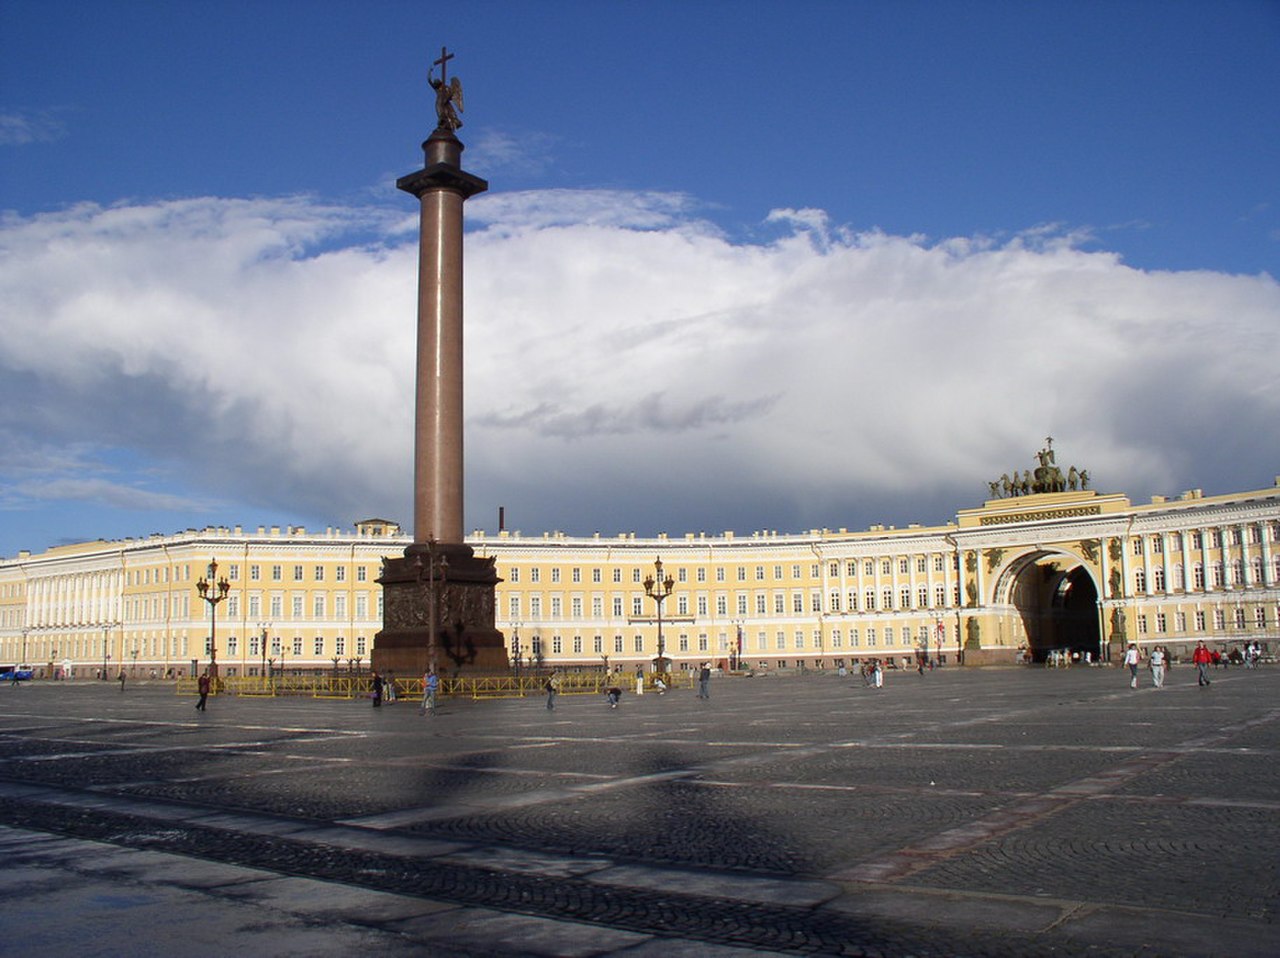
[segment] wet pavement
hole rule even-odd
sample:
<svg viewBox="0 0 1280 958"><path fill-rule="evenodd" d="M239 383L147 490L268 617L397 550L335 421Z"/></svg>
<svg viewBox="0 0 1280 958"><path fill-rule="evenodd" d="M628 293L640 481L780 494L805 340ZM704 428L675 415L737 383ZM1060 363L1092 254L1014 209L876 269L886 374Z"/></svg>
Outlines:
<svg viewBox="0 0 1280 958"><path fill-rule="evenodd" d="M1199 689L1191 668L1173 669L1167 688L1131 690L1121 669L1009 669L890 673L882 691L830 674L714 679L709 702L686 690L624 697L616 710L597 696L561 695L553 712L540 699L444 700L433 718L404 701L373 710L367 701L214 697L204 714L167 684L50 683L0 688L0 905L15 930L0 949L83 956L256 954L324 956L375 948L382 955L646 956L784 954L881 955L1276 955L1280 948L1280 668L1218 672L1210 689Z"/></svg>

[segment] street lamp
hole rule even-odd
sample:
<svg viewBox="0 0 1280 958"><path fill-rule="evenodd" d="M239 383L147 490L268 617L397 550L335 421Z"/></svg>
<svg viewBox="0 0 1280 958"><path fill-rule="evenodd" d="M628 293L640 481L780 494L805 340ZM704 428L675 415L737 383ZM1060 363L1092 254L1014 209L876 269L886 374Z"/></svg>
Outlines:
<svg viewBox="0 0 1280 958"><path fill-rule="evenodd" d="M108 650L109 638L109 633L112 625L108 623L104 623L102 627L103 631L103 665L101 673L101 680L107 681L108 663L110 658Z"/></svg>
<svg viewBox="0 0 1280 958"><path fill-rule="evenodd" d="M21 630L22 640L22 648L20 665L27 665L27 641L29 633L29 629L25 627Z"/></svg>
<svg viewBox="0 0 1280 958"><path fill-rule="evenodd" d="M447 577L448 569L447 556L441 556L437 563L435 550L437 545L436 539L430 539L426 542L428 559L426 569L429 586L429 645L428 650L430 671L437 672L438 638L437 630L438 608L438 583ZM417 582L421 582L424 569L420 552L414 558L414 566Z"/></svg>
<svg viewBox="0 0 1280 958"><path fill-rule="evenodd" d="M260 622L256 624L261 631L261 650L262 668L261 675L266 677L267 671L267 646L268 632L272 625L272 622Z"/></svg>
<svg viewBox="0 0 1280 958"><path fill-rule="evenodd" d="M207 568L207 577L200 578L197 583L197 589L201 598L209 604L211 621L209 648L210 660L210 675L213 680L217 680L218 672L216 657L216 609L218 604L227 598L230 587L226 577L216 581L217 563L212 558Z"/></svg>
<svg viewBox="0 0 1280 958"><path fill-rule="evenodd" d="M521 622L513 622L513 629L511 653L511 657L514 675L518 679L520 674L521 654L520 640L518 632Z"/></svg>
<svg viewBox="0 0 1280 958"><path fill-rule="evenodd" d="M665 643L662 628L662 602L672 594L674 587L674 579L668 575L664 578L662 561L659 557L655 562L655 574L647 577L643 583L646 595L655 600L657 611L657 671L663 673L668 671L665 653Z"/></svg>

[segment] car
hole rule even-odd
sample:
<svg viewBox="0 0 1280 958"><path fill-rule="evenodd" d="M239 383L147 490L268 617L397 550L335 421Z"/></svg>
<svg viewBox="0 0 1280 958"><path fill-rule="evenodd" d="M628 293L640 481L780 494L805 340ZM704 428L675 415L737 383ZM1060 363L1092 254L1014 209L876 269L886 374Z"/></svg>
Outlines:
<svg viewBox="0 0 1280 958"><path fill-rule="evenodd" d="M0 682L27 681L33 678L34 671L30 665L0 665Z"/></svg>

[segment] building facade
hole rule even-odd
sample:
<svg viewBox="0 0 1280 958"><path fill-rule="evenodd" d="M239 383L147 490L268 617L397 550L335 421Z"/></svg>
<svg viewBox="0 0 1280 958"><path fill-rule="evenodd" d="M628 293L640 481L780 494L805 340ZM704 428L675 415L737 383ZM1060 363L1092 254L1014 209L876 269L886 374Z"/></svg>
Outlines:
<svg viewBox="0 0 1280 958"><path fill-rule="evenodd" d="M475 533L467 540L479 556L494 556L498 570L497 619L515 667L651 668L663 653L678 670L709 662L728 668L835 668L872 657L910 660L922 654L968 665L1003 664L1069 649L1083 658L1115 658L1119 644L1164 645L1177 657L1202 640L1223 651L1254 641L1275 647L1280 633L1280 484L1268 489L1208 497L1197 490L1135 506L1123 495L1080 490L994 498L943 526L716 535L653 538ZM258 675L275 669L365 669L382 619L382 558L400 555L410 540L392 521L367 520L353 531L223 527L111 542L86 542L0 560L0 662L33 665L38 675L185 675L216 661L223 675ZM645 591L659 558L672 586L661 606ZM226 599L212 606L196 586L200 579L228 581Z"/></svg>

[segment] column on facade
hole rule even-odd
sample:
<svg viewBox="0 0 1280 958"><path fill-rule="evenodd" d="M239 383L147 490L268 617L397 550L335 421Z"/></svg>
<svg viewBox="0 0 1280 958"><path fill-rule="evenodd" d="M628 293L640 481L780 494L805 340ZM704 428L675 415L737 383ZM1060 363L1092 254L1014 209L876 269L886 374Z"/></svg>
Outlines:
<svg viewBox="0 0 1280 958"><path fill-rule="evenodd" d="M1190 530L1184 530L1181 536L1182 548L1183 581L1181 585L1184 593L1190 594L1194 591L1193 564L1191 549L1191 542L1194 532Z"/></svg>
<svg viewBox="0 0 1280 958"><path fill-rule="evenodd" d="M1263 567L1263 585L1268 588L1273 588L1277 585L1276 576L1276 571L1273 564L1273 557L1271 549L1271 534L1274 527L1264 522L1261 527L1261 538L1260 549Z"/></svg>
<svg viewBox="0 0 1280 958"><path fill-rule="evenodd" d="M1149 596L1153 594L1153 578L1151 564L1152 543L1156 537L1149 535L1139 536L1142 552L1141 556L1144 575L1144 595Z"/></svg>

